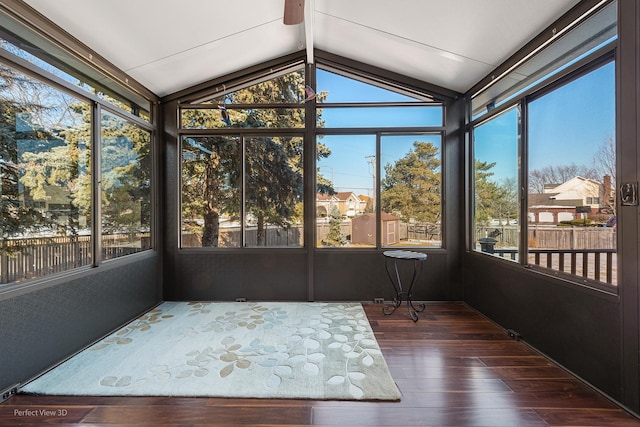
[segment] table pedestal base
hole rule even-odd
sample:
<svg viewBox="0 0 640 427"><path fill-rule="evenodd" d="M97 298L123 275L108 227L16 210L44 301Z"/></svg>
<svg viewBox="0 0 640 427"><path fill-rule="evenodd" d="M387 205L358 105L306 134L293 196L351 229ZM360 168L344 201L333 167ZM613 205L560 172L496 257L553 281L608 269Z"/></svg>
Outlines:
<svg viewBox="0 0 640 427"><path fill-rule="evenodd" d="M419 309L415 307L412 300L410 294L401 293L396 295L393 300L392 304L383 306L383 314L390 315L394 313L398 307L402 304L404 295L406 298L407 306L409 315L414 322L417 322L418 318L418 313L425 311L425 304L423 303L418 304Z"/></svg>
<svg viewBox="0 0 640 427"><path fill-rule="evenodd" d="M385 261L385 268L390 281L393 286L395 293L392 304L384 306L382 310L385 315L392 315L402 303L405 298L410 318L416 323L418 319L418 313L424 311L425 307L424 303L419 304L417 309L412 300L412 289L422 270L423 262L427 258L426 254L408 251L384 251ZM413 261L413 274L409 285L406 291L404 291L402 285L398 268L398 260L408 260ZM395 275L395 279L389 269L390 260L393 260Z"/></svg>

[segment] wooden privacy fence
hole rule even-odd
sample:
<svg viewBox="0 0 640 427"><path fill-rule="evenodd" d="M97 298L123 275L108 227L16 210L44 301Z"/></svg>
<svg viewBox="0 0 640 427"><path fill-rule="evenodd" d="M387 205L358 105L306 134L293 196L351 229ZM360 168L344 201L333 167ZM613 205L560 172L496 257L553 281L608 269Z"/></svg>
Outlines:
<svg viewBox="0 0 640 427"><path fill-rule="evenodd" d="M529 246L534 248L565 249L616 249L616 231L614 228L602 227L572 227L538 228L530 226L528 230L529 240Z"/></svg>
<svg viewBox="0 0 640 427"><path fill-rule="evenodd" d="M528 264L538 266L605 283L617 285L616 229L603 227L556 227L528 225ZM519 230L516 226L476 227L476 248L488 253L513 260L518 260ZM495 243L491 242L487 245L487 237L495 238Z"/></svg>
<svg viewBox="0 0 640 427"><path fill-rule="evenodd" d="M440 240L440 226L432 223L413 223L399 222L398 233L400 243L410 240ZM325 223L319 223L317 226L317 240L321 241L326 238L326 236L329 230L329 224ZM343 222L341 225L341 234L346 237L350 237L352 233L351 222Z"/></svg>
<svg viewBox="0 0 640 427"><path fill-rule="evenodd" d="M260 246L273 247L280 247L284 246L297 247L303 246L303 225L297 225L286 229L274 226L267 226L265 233L265 242ZM409 240L431 240L440 238L440 227L433 224L409 224L400 222L399 227L399 237L401 242ZM241 241L241 227L225 227L220 229L218 247L240 247ZM182 247L201 247L201 235L184 233L182 237ZM257 231L254 227L245 228L245 247L257 247ZM316 239L318 243L326 239L331 227L330 223L316 223ZM346 238L351 240L352 232L352 226L351 221L345 221L340 224L340 234Z"/></svg>
<svg viewBox="0 0 640 427"><path fill-rule="evenodd" d="M617 248L616 239L616 230L612 228L602 227L538 227L529 225L528 230L528 240L530 248L553 249L613 249ZM496 234L496 247L519 247L519 228L515 226L481 226L476 228L476 242L485 237L492 237Z"/></svg>
<svg viewBox="0 0 640 427"><path fill-rule="evenodd" d="M401 244L410 240L426 241L429 240L439 240L441 235L441 230L439 225L431 223L413 223L399 222L398 233L399 239ZM326 223L319 223L316 227L316 238L318 242L320 242L325 239L329 231L330 224ZM351 221L347 222L344 222L340 225L341 229L341 234L346 237L351 238L352 232Z"/></svg>
<svg viewBox="0 0 640 427"><path fill-rule="evenodd" d="M303 245L302 230L302 226L300 225L286 229L274 226L267 226L265 230L265 241L259 246L273 247L284 246L295 247L299 247ZM240 227L225 227L219 229L219 238L218 247L225 248L241 247L241 233L242 231ZM202 247L201 235L183 233L181 244L183 248L194 247ZM247 228L245 231L245 246L250 247L257 247L257 228Z"/></svg>
<svg viewBox="0 0 640 427"><path fill-rule="evenodd" d="M5 253L0 253L0 283L4 284L26 280L66 271L92 264L92 243L91 236L78 236L74 238L66 236L57 236L55 237L46 237L13 239L9 241L9 245L20 248L15 254L9 255ZM133 236L126 234L111 234L102 236L102 256L105 260L142 251L150 248L150 238L148 234L141 234Z"/></svg>

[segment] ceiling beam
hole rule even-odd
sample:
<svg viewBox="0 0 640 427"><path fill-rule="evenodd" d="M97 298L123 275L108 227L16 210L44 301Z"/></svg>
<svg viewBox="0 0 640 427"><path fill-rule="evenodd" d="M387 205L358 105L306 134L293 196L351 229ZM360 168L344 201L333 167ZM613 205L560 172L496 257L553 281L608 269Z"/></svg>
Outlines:
<svg viewBox="0 0 640 427"><path fill-rule="evenodd" d="M305 42L307 61L310 64L314 62L314 24L313 20L314 8L314 0L306 0L304 7L304 20Z"/></svg>

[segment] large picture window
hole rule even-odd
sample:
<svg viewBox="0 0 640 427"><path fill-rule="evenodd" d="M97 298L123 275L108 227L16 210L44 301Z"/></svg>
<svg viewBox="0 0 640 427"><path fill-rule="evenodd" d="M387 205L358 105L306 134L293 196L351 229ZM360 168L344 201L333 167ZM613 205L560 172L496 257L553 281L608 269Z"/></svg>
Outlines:
<svg viewBox="0 0 640 427"><path fill-rule="evenodd" d="M421 100L328 71L319 69L317 75L319 94L317 100L319 135L317 141L316 245L321 248L413 247L442 247L442 173L443 105L437 102ZM332 129L340 129L337 135Z"/></svg>
<svg viewBox="0 0 640 427"><path fill-rule="evenodd" d="M260 137L226 136L222 137L183 137L182 145L182 247L212 247L227 248L250 247L297 247L303 245L302 137Z"/></svg>
<svg viewBox="0 0 640 427"><path fill-rule="evenodd" d="M519 149L520 134L519 136L520 109L515 107L480 124L473 129L473 213L474 239L472 248L486 253L496 254L517 262L520 258L519 250L520 228L519 166L520 162Z"/></svg>
<svg viewBox="0 0 640 427"><path fill-rule="evenodd" d="M182 205L181 210L181 247L237 248L260 247L303 247L304 206L303 139L302 128L296 135L296 130L304 127L304 109L301 105L305 98L304 74L300 71L293 71L284 75L218 96L204 102L182 107L180 120L182 129L181 150ZM211 135L201 135L202 129L210 131Z"/></svg>
<svg viewBox="0 0 640 427"><path fill-rule="evenodd" d="M115 104L101 96L87 92L86 85L68 86L59 83L61 71L16 46L0 41L10 60L0 65L0 225L0 284L12 284L48 276L86 266L98 266L104 260L151 249L151 187L152 183L151 128L145 120L121 109L127 108L121 99ZM24 73L19 64L25 60L41 68ZM102 219L94 220L97 211L94 200L101 200ZM102 195L98 197L98 175L101 176ZM72 74L64 74L64 81L73 81ZM94 240L101 234L101 245ZM92 165L100 168L97 176ZM103 251L95 252L100 245Z"/></svg>
<svg viewBox="0 0 640 427"><path fill-rule="evenodd" d="M473 240L470 245L473 250L521 263L535 269L583 283L617 285L617 252L615 102L615 62L605 55L541 90L523 98L516 105L473 125ZM528 184L526 189L519 183L525 179ZM526 191L526 196L520 197L517 191Z"/></svg>
<svg viewBox="0 0 640 427"><path fill-rule="evenodd" d="M381 180L380 184L381 202L380 226L382 246L402 246L441 247L441 216L442 212L441 199L442 192L441 155L441 135L400 134L402 135L382 135L381 140Z"/></svg>
<svg viewBox="0 0 640 427"><path fill-rule="evenodd" d="M473 193L470 205L472 214L469 247L472 251L519 263L528 269L611 292L618 283L616 189L618 185L616 170L616 88L617 2L613 1L591 10L589 15L569 24L565 35L554 40L504 73L482 83L481 89L471 95L471 155L469 164Z"/></svg>
<svg viewBox="0 0 640 427"><path fill-rule="evenodd" d="M239 137L183 137L182 145L182 247L239 247L241 243L240 233L241 205L241 146Z"/></svg>
<svg viewBox="0 0 640 427"><path fill-rule="evenodd" d="M89 105L64 93L8 67L0 66L0 101L2 108L0 119L0 137L1 206L0 274L2 283L17 282L47 275L92 263L91 236L91 200L92 194L90 157L91 114Z"/></svg>
<svg viewBox="0 0 640 427"><path fill-rule="evenodd" d="M527 238L530 263L554 270L612 284L617 283L616 264L616 217L615 194L616 183L615 120L615 67L612 61L530 101L528 108L528 234Z"/></svg>
<svg viewBox="0 0 640 427"><path fill-rule="evenodd" d="M444 132L444 104L425 95L420 99L319 68L316 72L316 88L309 87L301 70L294 70L257 83L244 82L222 93L199 94L200 100L180 105L181 165L181 248L208 247L212 248L299 247L310 244L323 248L442 247L442 144ZM303 168L306 131L313 127L304 119L310 102L315 105L315 144L306 141L308 147L315 146L314 177L305 176ZM316 182L315 195L305 197L313 203L312 214L315 242L305 242L304 204L306 183Z"/></svg>
<svg viewBox="0 0 640 427"><path fill-rule="evenodd" d="M353 135L331 135L323 137L318 141L317 182L318 191L316 197L316 242L318 247L376 247L376 179L377 173L376 158L376 135Z"/></svg>
<svg viewBox="0 0 640 427"><path fill-rule="evenodd" d="M151 208L151 149L150 142L151 136L149 132L111 113L103 113L101 121L101 175L102 205L101 209L102 221L102 249L103 259L109 259L145 250L150 248Z"/></svg>

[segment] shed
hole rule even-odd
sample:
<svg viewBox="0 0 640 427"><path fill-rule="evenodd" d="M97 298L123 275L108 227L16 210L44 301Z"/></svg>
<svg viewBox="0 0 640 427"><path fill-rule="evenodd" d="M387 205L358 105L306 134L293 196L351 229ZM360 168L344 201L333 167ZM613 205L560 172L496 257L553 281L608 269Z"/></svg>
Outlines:
<svg viewBox="0 0 640 427"><path fill-rule="evenodd" d="M367 213L352 219L352 244L361 244L376 245L376 225L375 214L371 213ZM388 246L396 244L400 242L399 229L399 217L383 212L381 214L381 228L382 236L381 240L383 246Z"/></svg>

